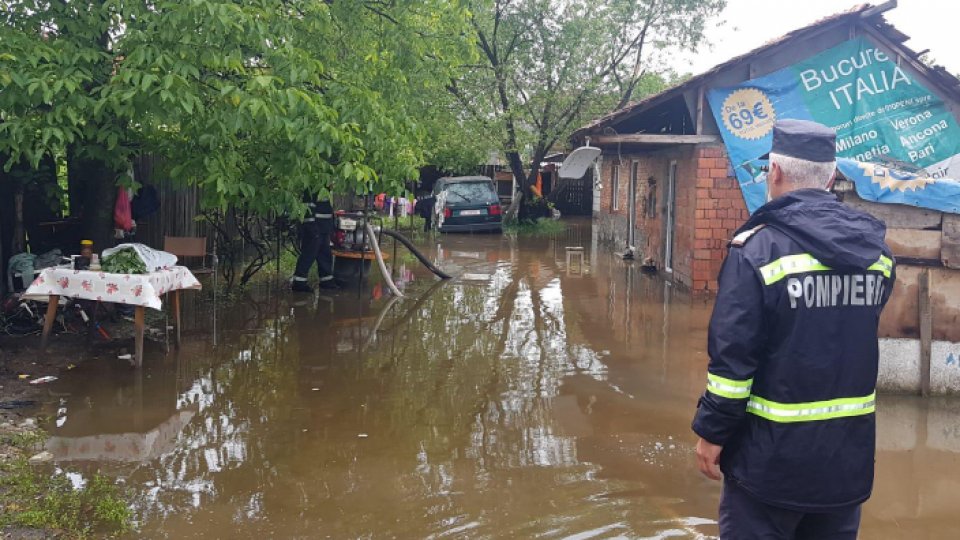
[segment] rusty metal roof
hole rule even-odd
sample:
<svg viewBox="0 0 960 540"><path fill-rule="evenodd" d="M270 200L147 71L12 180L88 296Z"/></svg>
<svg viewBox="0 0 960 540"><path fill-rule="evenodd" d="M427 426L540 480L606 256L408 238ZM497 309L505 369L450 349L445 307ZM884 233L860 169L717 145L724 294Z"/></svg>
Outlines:
<svg viewBox="0 0 960 540"><path fill-rule="evenodd" d="M750 59L768 52L788 42L820 31L828 27L841 25L853 20L870 19L868 24L902 50L904 54L916 61L918 54L902 44L910 37L896 29L881 17L882 13L896 6L896 0L876 6L869 4L860 4L847 10L821 19L807 26L794 30L751 51L733 58L664 91L634 102L594 120L576 130L570 137L574 139L596 132L599 128L632 116L670 99L687 89L696 86L704 80ZM956 98L960 100L960 81L940 66L926 66L920 63L921 71L939 86Z"/></svg>

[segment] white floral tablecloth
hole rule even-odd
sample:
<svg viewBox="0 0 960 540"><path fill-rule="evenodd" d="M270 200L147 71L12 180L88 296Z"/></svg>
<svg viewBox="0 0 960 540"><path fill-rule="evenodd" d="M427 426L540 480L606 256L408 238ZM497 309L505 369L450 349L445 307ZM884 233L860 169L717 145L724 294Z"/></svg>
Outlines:
<svg viewBox="0 0 960 540"><path fill-rule="evenodd" d="M175 266L146 274L117 274L57 267L44 269L25 292L23 297L34 300L46 301L50 295L58 295L66 297L142 306L159 310L162 304L160 296L173 290L188 289L201 289L201 284L187 267Z"/></svg>

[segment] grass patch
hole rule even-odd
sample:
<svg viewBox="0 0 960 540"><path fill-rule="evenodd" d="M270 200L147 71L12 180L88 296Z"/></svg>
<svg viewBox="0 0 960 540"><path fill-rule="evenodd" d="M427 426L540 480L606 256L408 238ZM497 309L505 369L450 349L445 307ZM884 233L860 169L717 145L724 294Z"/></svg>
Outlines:
<svg viewBox="0 0 960 540"><path fill-rule="evenodd" d="M504 225L504 231L508 233L526 236L551 236L559 234L566 230L567 224L563 221L551 219L539 219L535 221L518 221Z"/></svg>
<svg viewBox="0 0 960 540"><path fill-rule="evenodd" d="M0 435L0 445L6 445L11 446L22 452L36 451L42 448L47 438L45 434L41 431L22 431L24 432L10 433Z"/></svg>
<svg viewBox="0 0 960 540"><path fill-rule="evenodd" d="M110 479L98 474L89 479L81 489L75 489L68 478L62 474L50 474L49 469L42 465L33 465L28 462L26 455L41 449L45 436L40 430L2 435L2 442L19 454L0 462L0 528L17 527L39 529L52 536L67 538L112 537L130 530L133 515L119 490Z"/></svg>

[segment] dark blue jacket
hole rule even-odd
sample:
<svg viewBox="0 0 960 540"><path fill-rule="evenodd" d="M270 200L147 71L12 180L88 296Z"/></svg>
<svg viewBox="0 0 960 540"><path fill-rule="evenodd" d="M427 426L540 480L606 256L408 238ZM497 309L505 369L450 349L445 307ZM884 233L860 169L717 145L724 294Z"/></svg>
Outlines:
<svg viewBox="0 0 960 540"><path fill-rule="evenodd" d="M335 228L335 214L330 200L304 194L304 200L307 204L308 212L304 219L304 227L314 230L321 234L329 234L334 232Z"/></svg>
<svg viewBox="0 0 960 540"><path fill-rule="evenodd" d="M719 464L725 476L768 504L801 511L815 511L861 503L872 491L875 442L874 398L878 366L878 320L895 281L893 256L884 242L885 224L842 203L824 190L805 189L791 192L759 208L736 235L719 275L719 290L710 324L708 338L708 382L693 422L693 430L707 441L724 446Z"/></svg>

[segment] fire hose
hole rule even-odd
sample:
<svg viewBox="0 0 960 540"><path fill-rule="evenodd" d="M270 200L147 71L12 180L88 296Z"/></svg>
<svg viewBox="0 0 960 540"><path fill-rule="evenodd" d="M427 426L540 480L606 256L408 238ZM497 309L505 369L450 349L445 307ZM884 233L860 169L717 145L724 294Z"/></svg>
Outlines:
<svg viewBox="0 0 960 540"><path fill-rule="evenodd" d="M402 297L404 296L393 281L386 267L377 239L376 233L371 225L367 221L365 224L368 240L374 251L382 276L390 289L396 297Z"/></svg>
<svg viewBox="0 0 960 540"><path fill-rule="evenodd" d="M373 249L383 278L394 295L398 297L403 297L403 295L392 279L392 278L386 267L377 239L376 230L367 222L365 224L368 240ZM451 279L452 277L438 268L405 237L396 231L381 228L380 232L397 240L413 253L416 258L433 273L442 279Z"/></svg>
<svg viewBox="0 0 960 540"><path fill-rule="evenodd" d="M436 275L442 279L452 279L452 277L438 268L405 237L399 233L395 231L387 229L382 229L382 234L389 236L400 242L403 245L427 268Z"/></svg>

